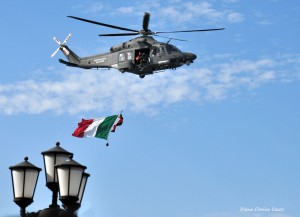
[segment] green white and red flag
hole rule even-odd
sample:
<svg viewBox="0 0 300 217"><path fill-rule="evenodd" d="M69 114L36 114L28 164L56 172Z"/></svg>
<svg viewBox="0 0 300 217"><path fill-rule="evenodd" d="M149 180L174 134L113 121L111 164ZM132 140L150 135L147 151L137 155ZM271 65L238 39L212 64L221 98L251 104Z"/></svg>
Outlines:
<svg viewBox="0 0 300 217"><path fill-rule="evenodd" d="M82 138L91 137L95 137L105 139L107 140L110 132L115 132L117 126L118 126L122 125L123 121L123 117L120 113L120 115L115 115L101 118L93 119L82 119L82 120L78 125L77 129L74 131L72 135L76 137Z"/></svg>

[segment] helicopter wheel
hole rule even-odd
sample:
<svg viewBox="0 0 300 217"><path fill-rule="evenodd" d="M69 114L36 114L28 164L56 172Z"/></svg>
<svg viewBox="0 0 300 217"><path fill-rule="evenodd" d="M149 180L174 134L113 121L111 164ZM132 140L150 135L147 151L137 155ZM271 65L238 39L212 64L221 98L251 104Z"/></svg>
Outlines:
<svg viewBox="0 0 300 217"><path fill-rule="evenodd" d="M140 78L144 78L146 76L144 74L140 74L139 76Z"/></svg>

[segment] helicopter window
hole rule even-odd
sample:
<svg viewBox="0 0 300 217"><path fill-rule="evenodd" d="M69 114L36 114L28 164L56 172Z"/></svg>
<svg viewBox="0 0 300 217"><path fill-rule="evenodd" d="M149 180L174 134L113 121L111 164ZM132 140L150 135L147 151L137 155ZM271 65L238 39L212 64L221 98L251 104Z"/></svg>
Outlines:
<svg viewBox="0 0 300 217"><path fill-rule="evenodd" d="M127 55L127 60L133 60L133 57L132 52L128 52Z"/></svg>
<svg viewBox="0 0 300 217"><path fill-rule="evenodd" d="M125 61L125 54L124 53L120 53L119 56L119 61Z"/></svg>
<svg viewBox="0 0 300 217"><path fill-rule="evenodd" d="M124 53L120 53L119 56L119 62L126 61L127 60L131 61L129 60L133 60L133 52L128 52Z"/></svg>
<svg viewBox="0 0 300 217"><path fill-rule="evenodd" d="M165 52L164 47L162 46L160 46L159 49L160 54L164 54Z"/></svg>
<svg viewBox="0 0 300 217"><path fill-rule="evenodd" d="M157 52L157 50L158 49L154 48L150 51L150 56L155 56Z"/></svg>
<svg viewBox="0 0 300 217"><path fill-rule="evenodd" d="M166 44L165 49L166 47L167 53L181 52L180 51L180 50L176 47L172 45L168 44Z"/></svg>

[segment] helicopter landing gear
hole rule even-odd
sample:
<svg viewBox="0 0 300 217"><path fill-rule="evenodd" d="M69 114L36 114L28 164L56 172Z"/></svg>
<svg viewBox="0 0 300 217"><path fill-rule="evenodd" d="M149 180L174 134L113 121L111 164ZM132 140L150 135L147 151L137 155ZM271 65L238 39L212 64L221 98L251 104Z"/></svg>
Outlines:
<svg viewBox="0 0 300 217"><path fill-rule="evenodd" d="M145 77L145 75L144 74L140 74L139 76L141 79Z"/></svg>

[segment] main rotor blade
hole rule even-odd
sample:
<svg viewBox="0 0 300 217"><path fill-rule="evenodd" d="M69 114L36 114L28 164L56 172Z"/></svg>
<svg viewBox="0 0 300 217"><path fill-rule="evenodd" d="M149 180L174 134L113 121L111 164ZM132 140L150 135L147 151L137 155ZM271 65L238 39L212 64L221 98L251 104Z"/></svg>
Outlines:
<svg viewBox="0 0 300 217"><path fill-rule="evenodd" d="M94 24L103 26L116 29L128 31L135 32L139 32L139 31L126 28L112 25L98 22L90 20L77 17L71 16L67 16L67 17L75 19L86 22Z"/></svg>
<svg viewBox="0 0 300 217"><path fill-rule="evenodd" d="M144 31L148 32L146 31L150 30L148 29L150 18L150 13L146 12L145 12L143 20L143 27Z"/></svg>
<svg viewBox="0 0 300 217"><path fill-rule="evenodd" d="M139 35L139 33L117 33L113 34L99 34L99 36L128 36Z"/></svg>
<svg viewBox="0 0 300 217"><path fill-rule="evenodd" d="M166 33L173 33L188 32L195 32L210 31L223 30L226 28L217 28L215 29L208 29L194 30L189 30L177 31L163 32L155 32L155 34Z"/></svg>

